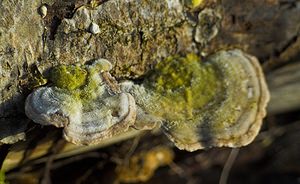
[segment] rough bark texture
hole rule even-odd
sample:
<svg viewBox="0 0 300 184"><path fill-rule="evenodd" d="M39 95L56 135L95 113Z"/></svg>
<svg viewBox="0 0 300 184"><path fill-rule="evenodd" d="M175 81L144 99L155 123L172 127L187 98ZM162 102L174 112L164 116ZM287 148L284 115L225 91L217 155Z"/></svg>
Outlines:
<svg viewBox="0 0 300 184"><path fill-rule="evenodd" d="M40 53L42 53L42 45L43 23L38 13L37 15L37 9L40 3L38 2L16 1L0 1L0 15L1 19L0 24L0 89L0 109L1 139L5 138L7 136L18 134L18 138L12 137L12 140L8 139L2 140L5 143L15 142L23 137L22 133L25 128L27 123L23 114L24 94L20 86L21 81L24 76L27 75L29 66L37 61Z"/></svg>
<svg viewBox="0 0 300 184"><path fill-rule="evenodd" d="M131 1L115 0L106 2L96 7L91 7L90 4L74 9L81 2L73 1L68 2L52 1L47 2L48 12L44 19L39 13L42 4L38 1L29 2L21 1L0 1L1 23L0 28L1 36L0 48L1 58L0 113L1 133L0 139L4 143L12 143L17 141L13 135L19 135L18 140L23 138L27 122L23 114L24 99L27 95L28 89L32 88L30 81L37 72L47 76L48 69L59 64L82 64L98 58L105 58L111 61L113 65L113 74L118 78L138 78L147 72L153 64L170 55L181 53L198 52L196 45L193 41L193 28L197 23L192 24L187 21L184 15L184 7L178 0L173 2L165 1ZM98 24L101 32L97 34L90 33L90 26L92 22ZM66 8L72 8L75 13L70 15Z"/></svg>

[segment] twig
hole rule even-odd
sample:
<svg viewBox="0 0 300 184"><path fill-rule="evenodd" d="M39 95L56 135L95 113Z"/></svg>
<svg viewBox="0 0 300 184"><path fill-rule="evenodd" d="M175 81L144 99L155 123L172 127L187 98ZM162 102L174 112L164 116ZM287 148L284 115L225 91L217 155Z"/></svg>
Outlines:
<svg viewBox="0 0 300 184"><path fill-rule="evenodd" d="M181 177L186 178L184 169L182 168L174 162L172 161L169 165L169 166L173 172L174 172Z"/></svg>
<svg viewBox="0 0 300 184"><path fill-rule="evenodd" d="M138 137L135 137L131 146L130 149L126 155L124 161L125 159L126 164L129 165L129 162L130 158L136 149L140 140L140 136L136 136Z"/></svg>
<svg viewBox="0 0 300 184"><path fill-rule="evenodd" d="M77 179L76 180L75 184L81 184L85 182L88 178L89 177L92 175L95 170L103 168L106 163L106 161L102 162L100 162L94 166L93 166L90 168L85 172Z"/></svg>
<svg viewBox="0 0 300 184"><path fill-rule="evenodd" d="M50 173L52 169L52 165L55 157L55 154L59 152L64 146L66 142L65 141L64 139L59 139L56 143L56 140L54 144L50 149L50 155L48 157L47 161L45 165L44 171L42 176L41 181L40 183L45 184L51 184L51 178Z"/></svg>
<svg viewBox="0 0 300 184"><path fill-rule="evenodd" d="M228 158L224 166L220 177L219 184L226 184L227 182L230 171L238 155L239 151L239 150L237 147L236 149L232 149Z"/></svg>
<svg viewBox="0 0 300 184"><path fill-rule="evenodd" d="M86 153L70 157L71 158L66 158L53 163L52 165L52 169L57 169L63 167L72 163L80 161L87 158L103 159L107 158L107 155L103 154L101 155L100 153L96 152L90 152Z"/></svg>

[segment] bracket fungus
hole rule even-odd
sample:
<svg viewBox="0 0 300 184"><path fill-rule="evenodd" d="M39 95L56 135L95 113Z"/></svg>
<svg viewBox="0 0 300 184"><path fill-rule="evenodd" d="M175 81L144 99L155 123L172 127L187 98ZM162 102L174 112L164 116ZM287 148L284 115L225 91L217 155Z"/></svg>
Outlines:
<svg viewBox="0 0 300 184"><path fill-rule="evenodd" d="M136 106L133 98L129 93L125 93L118 91L110 86L117 86L113 84L115 80L109 75L108 71L112 66L107 60L101 59L96 61L92 65L86 66L62 65L55 68L51 71L51 80L55 86L42 87L36 90L28 96L26 100L25 111L26 115L35 122L44 125L53 125L57 127L64 127L64 136L66 140L73 143L82 145L92 144L96 143L100 140L108 138L125 131L135 122L136 116Z"/></svg>
<svg viewBox="0 0 300 184"><path fill-rule="evenodd" d="M265 109L269 98L269 94L262 70L256 58L248 55L239 50L232 50L228 51L220 51L203 61L195 54L189 54L185 57L177 56L172 56L157 64L155 68L146 78L142 84L136 84L131 81L125 81L119 84L109 73L111 66L107 60L101 59L91 65L81 66L60 66L52 70L53 76L51 80L54 86L41 87L27 97L25 111L27 116L37 123L44 125L53 125L59 127L64 127L64 137L69 141L76 144L95 144L103 139L109 138L126 131L131 127L138 129L152 129L159 125L168 138L180 149L191 151L205 148L226 146L231 147L237 147L249 144L256 136L266 113Z"/></svg>
<svg viewBox="0 0 300 184"><path fill-rule="evenodd" d="M171 141L173 141L178 148L190 151L211 147L219 147L223 146L232 147L238 147L249 144L256 136L260 128L263 119L266 113L265 109L269 98L269 94L261 68L257 59L238 50L233 50L229 51L221 51L211 56L205 61L201 61L196 55L192 54L182 57L178 56L170 57L158 64L153 72L142 85L132 85L125 89L134 96L138 107L142 109L153 117L160 118L162 123L161 128Z"/></svg>

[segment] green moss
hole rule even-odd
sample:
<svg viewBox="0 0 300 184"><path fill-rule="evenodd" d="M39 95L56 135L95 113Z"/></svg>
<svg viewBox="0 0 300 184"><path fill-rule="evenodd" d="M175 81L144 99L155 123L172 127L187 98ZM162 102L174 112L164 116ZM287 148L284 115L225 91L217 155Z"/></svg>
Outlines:
<svg viewBox="0 0 300 184"><path fill-rule="evenodd" d="M99 74L98 70L95 70L91 69L90 71L89 69L88 77L86 83L82 89L80 90L79 97L83 102L88 101L97 97L97 94L95 93L100 84L99 82L99 78L97 77Z"/></svg>
<svg viewBox="0 0 300 184"><path fill-rule="evenodd" d="M173 56L168 58L157 65L154 71L150 76L147 85L153 91L160 96L159 104L162 109L153 109L154 113L172 120L181 120L193 118L194 113L201 111L202 108L214 99L221 87L221 82L212 65L201 62L199 57L194 54L190 54L185 57Z"/></svg>
<svg viewBox="0 0 300 184"><path fill-rule="evenodd" d="M50 80L54 83L54 85L60 88L69 90L73 90L78 88L85 84L87 77L87 70L79 66L71 65L60 65L51 70L50 76Z"/></svg>
<svg viewBox="0 0 300 184"><path fill-rule="evenodd" d="M100 64L95 65L91 65L87 67L86 66L66 65L61 65L54 68L50 71L50 79L53 83L53 85L59 88L64 92L69 93L73 98L78 100L85 104L87 104L92 100L96 98L99 92L99 89L104 86L101 85L102 81L99 75L103 69L107 66L100 66Z"/></svg>
<svg viewBox="0 0 300 184"><path fill-rule="evenodd" d="M193 55L189 55L185 58L178 56L176 56L170 57L156 65L156 67L154 73L151 77L154 82L155 83L152 83L155 87L157 91L162 92L174 91L179 89L182 88L191 86L191 80L190 80L193 76L193 70L190 69L194 66L191 65L198 65L198 60L197 56Z"/></svg>

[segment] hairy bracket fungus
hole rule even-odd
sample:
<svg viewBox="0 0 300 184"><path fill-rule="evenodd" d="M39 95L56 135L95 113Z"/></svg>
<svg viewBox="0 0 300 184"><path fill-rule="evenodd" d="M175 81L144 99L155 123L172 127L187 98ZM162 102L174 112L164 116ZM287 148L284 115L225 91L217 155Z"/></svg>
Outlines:
<svg viewBox="0 0 300 184"><path fill-rule="evenodd" d="M130 81L123 82L119 85L115 79L108 73L111 67L107 60L100 59L91 65L81 66L60 66L53 69L51 80L54 86L46 87L41 87L28 96L25 109L27 116L37 123L44 125L54 125L58 127L64 127L64 136L68 141L78 144L93 144L101 140L126 131L131 127L138 129L152 129L159 125L168 138L179 148L191 151L204 148L225 146L232 147L237 147L249 144L256 136L266 113L265 109L269 99L269 95L262 70L257 59L238 50L221 51L202 61L196 54L189 54L185 57L173 56L157 64L155 68L149 75L142 84L135 84Z"/></svg>
<svg viewBox="0 0 300 184"><path fill-rule="evenodd" d="M198 57L192 54L185 57L173 56L158 64L154 71L142 85L135 85L127 86L126 90L133 95L139 108L156 118L160 118L162 123L161 125L164 132L175 144L178 148L190 151L210 147L219 147L223 146L234 147L242 146L250 143L256 136L260 128L265 112L266 105L269 99L269 95L263 74L258 61L254 58L238 50L222 51L210 57L205 61L200 61Z"/></svg>
<svg viewBox="0 0 300 184"><path fill-rule="evenodd" d="M96 143L100 140L111 137L127 130L134 122L136 118L136 109L133 97L128 93L123 93L111 87L117 85L107 71L112 67L107 60L101 59L96 61L91 66L86 66L62 65L55 68L51 71L51 80L55 86L46 87L42 87L36 90L27 97L25 109L27 116L37 123L44 125L53 125L57 127L64 127L64 137L69 141L76 144L91 144Z"/></svg>

